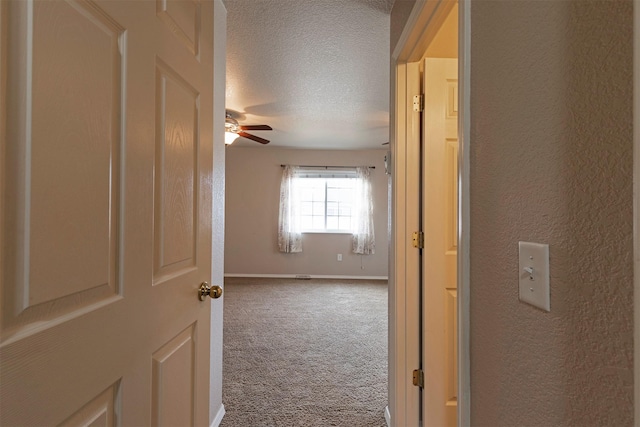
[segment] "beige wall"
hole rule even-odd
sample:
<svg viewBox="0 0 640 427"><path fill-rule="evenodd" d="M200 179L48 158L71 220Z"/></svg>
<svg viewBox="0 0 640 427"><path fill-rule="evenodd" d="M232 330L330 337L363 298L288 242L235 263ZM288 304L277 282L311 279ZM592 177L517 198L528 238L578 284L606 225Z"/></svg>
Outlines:
<svg viewBox="0 0 640 427"><path fill-rule="evenodd" d="M471 178L471 350L472 426L507 426L520 425L631 426L633 419L632 106L632 1L513 1L471 1ZM551 262L551 313L518 302L518 240L549 243Z"/></svg>
<svg viewBox="0 0 640 427"><path fill-rule="evenodd" d="M405 26L415 4L416 4L416 0L395 0L390 15L390 49L392 53L398 43ZM393 67L391 71L395 71Z"/></svg>
<svg viewBox="0 0 640 427"><path fill-rule="evenodd" d="M349 151L295 150L258 146L254 148L229 146L226 152L226 217L225 240L225 274L290 275L386 277L388 262L387 212L387 197L388 180L384 170L384 150ZM352 166L369 165L377 167L372 171L375 219L376 251L374 255L354 255L351 249L351 234L303 234L303 252L296 254L279 253L277 243L277 230L279 207L279 191L282 172L281 164L316 165L337 165ZM335 260L338 253L344 254L342 263Z"/></svg>

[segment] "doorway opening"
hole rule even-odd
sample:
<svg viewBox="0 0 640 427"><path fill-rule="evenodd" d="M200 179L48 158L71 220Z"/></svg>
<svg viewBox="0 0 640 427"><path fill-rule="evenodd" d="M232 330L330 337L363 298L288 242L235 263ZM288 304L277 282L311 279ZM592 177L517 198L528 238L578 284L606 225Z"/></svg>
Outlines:
<svg viewBox="0 0 640 427"><path fill-rule="evenodd" d="M387 420L390 425L466 425L469 419L468 354L468 157L464 136L468 134L468 103L465 90L468 86L468 3L444 1L432 3L417 1L392 56L392 70L395 74L395 84L392 91L393 109L392 155L394 168L393 224L392 228L394 248L390 292L390 402ZM410 238L417 230L417 239Z"/></svg>

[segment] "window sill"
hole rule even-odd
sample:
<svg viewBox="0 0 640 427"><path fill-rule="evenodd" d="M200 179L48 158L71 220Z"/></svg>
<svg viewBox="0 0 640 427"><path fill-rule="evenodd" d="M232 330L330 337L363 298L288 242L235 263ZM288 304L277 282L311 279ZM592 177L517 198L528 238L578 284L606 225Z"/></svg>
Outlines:
<svg viewBox="0 0 640 427"><path fill-rule="evenodd" d="M303 233L301 234L341 234L350 235L354 233L350 231L336 230L306 230L301 232Z"/></svg>

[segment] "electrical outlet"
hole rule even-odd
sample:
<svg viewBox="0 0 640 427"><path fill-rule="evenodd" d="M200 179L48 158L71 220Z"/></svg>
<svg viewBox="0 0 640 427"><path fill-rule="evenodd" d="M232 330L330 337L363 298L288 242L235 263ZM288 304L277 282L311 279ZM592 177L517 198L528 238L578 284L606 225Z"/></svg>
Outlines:
<svg viewBox="0 0 640 427"><path fill-rule="evenodd" d="M337 261L342 261L342 254L337 254Z"/></svg>

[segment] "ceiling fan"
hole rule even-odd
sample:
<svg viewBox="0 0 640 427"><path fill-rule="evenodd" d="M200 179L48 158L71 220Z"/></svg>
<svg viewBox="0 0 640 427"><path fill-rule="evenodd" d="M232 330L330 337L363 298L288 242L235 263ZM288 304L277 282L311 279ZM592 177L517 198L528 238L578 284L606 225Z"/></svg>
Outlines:
<svg viewBox="0 0 640 427"><path fill-rule="evenodd" d="M273 130L269 125L240 125L238 122L228 110L225 115L225 144L230 145L239 137L247 138L262 144L268 144L270 141L260 137L250 134L244 131L256 131Z"/></svg>

